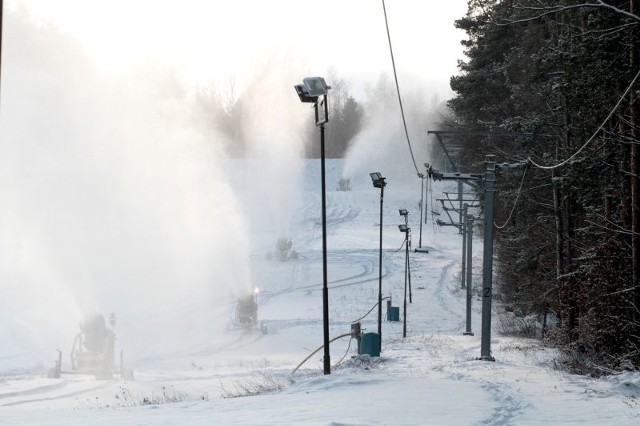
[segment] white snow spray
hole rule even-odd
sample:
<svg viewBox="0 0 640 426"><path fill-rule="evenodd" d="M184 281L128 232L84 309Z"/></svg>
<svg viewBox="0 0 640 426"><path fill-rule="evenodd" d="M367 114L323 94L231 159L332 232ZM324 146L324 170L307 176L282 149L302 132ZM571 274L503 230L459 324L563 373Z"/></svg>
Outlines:
<svg viewBox="0 0 640 426"><path fill-rule="evenodd" d="M415 183L416 173L407 141L396 89L392 78L382 75L376 86L367 90L367 101L365 105L367 112L367 119L362 130L353 141L347 155L344 168L344 176L352 180L369 180L369 172L380 172L390 184L401 184ZM430 105L424 105L430 88L425 89L423 84L412 78L405 77L400 80L405 88L411 88L402 97L405 115L413 156L419 171L424 172L424 162L429 162L430 151L427 134L437 120L438 106L435 101Z"/></svg>
<svg viewBox="0 0 640 426"><path fill-rule="evenodd" d="M35 25L23 15L6 18L0 125L0 336L3 342L0 358L16 360L15 364L53 361L54 348L69 349L81 318L88 313L117 314L119 346L126 347L131 357L172 355L192 346L205 345L220 336L238 292L253 287L249 248L249 223L243 205L234 192L227 173L230 166L221 149L223 136L199 133L192 121L188 93L176 74L143 59L116 73L103 73L75 39L50 28ZM271 112L247 112L253 127L247 129L254 151L281 152L282 164L270 162L250 177L263 180L255 188L272 194L288 189L281 184L297 176L281 166L298 153L285 147L295 144L285 130L286 120L300 123L301 114L270 103ZM265 92L256 92L255 106L268 103ZM292 86L285 92L295 99ZM258 116L265 117L264 126L259 125Z"/></svg>

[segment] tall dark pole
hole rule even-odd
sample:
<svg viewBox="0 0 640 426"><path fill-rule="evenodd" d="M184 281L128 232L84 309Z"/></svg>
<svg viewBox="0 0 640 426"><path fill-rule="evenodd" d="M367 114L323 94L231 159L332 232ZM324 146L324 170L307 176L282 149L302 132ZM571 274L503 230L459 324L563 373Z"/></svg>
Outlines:
<svg viewBox="0 0 640 426"><path fill-rule="evenodd" d="M322 227L322 246L323 268L323 321L324 375L331 374L330 354L328 294L327 261L327 243L326 220L326 193L325 160L325 151L324 124L329 121L328 98L327 93L330 88L322 77L307 77L303 79L303 84L295 84L294 88L301 102L314 104L315 122L316 127L320 128L321 171Z"/></svg>
<svg viewBox="0 0 640 426"><path fill-rule="evenodd" d="M318 102L315 103L316 122L319 123L321 144L321 172L322 212L322 240L323 262L323 322L324 344L324 374L326 375L331 373L329 342L329 324L328 319L329 315L328 306L328 289L327 266L327 249L326 226L326 195L325 172L325 153L324 122L328 120L328 114L327 97L323 95L323 99L325 110L325 119L321 121L318 120Z"/></svg>
<svg viewBox="0 0 640 426"><path fill-rule="evenodd" d="M481 355L480 360L495 361L491 354L491 320L492 298L492 280L493 258L493 228L495 179L496 165L493 155L487 155L485 161L484 196L485 194L484 207L484 236L483 265L482 316Z"/></svg>
<svg viewBox="0 0 640 426"><path fill-rule="evenodd" d="M425 176L421 173L417 174L421 179L421 190L420 211L420 228L419 243L419 247L422 247L422 224L424 205L424 182Z"/></svg>
<svg viewBox="0 0 640 426"><path fill-rule="evenodd" d="M383 206L384 192L385 182L383 181L381 185L380 200L380 227L379 260L379 278L378 301L378 324L379 346L379 352L381 352L382 332L382 326L381 328L382 320L382 254L383 232Z"/></svg>
<svg viewBox="0 0 640 426"><path fill-rule="evenodd" d="M407 273L408 277L409 299L409 303L412 303L412 296L411 277L410 266L409 257L409 253L411 246L411 231L409 227L408 231L408 235L407 242L408 245L407 250Z"/></svg>
<svg viewBox="0 0 640 426"><path fill-rule="evenodd" d="M409 271L409 250L408 246L409 246L408 238L409 232L408 227L405 233L405 245L406 249L405 258L405 274L404 293L404 297L403 320L403 337L406 337L406 330L407 308L407 282Z"/></svg>

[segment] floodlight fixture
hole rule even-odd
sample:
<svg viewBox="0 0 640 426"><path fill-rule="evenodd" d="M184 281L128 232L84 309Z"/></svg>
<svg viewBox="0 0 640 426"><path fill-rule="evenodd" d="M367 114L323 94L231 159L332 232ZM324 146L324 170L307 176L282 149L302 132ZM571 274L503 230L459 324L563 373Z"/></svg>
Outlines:
<svg viewBox="0 0 640 426"><path fill-rule="evenodd" d="M405 234L405 239L404 243L405 247L405 273L404 296L403 321L403 337L406 337L406 330L407 308L407 282L409 282L409 290L410 288L410 283L409 260L409 234L410 228L405 224L398 225L399 230ZM401 209L401 213L403 210L406 211L407 210Z"/></svg>
<svg viewBox="0 0 640 426"><path fill-rule="evenodd" d="M373 172L375 173L370 173L370 176L372 180L373 184L374 187L378 188L382 188L386 185L385 180L387 178L380 176L382 175L378 172Z"/></svg>
<svg viewBox="0 0 640 426"><path fill-rule="evenodd" d="M399 209L399 214L402 216L406 216L410 213L405 209Z"/></svg>
<svg viewBox="0 0 640 426"><path fill-rule="evenodd" d="M298 85L294 85L294 87L296 91L301 102L306 103L313 103L317 102L318 98L317 96L312 96L310 95L308 90L304 84L296 84Z"/></svg>
<svg viewBox="0 0 640 426"><path fill-rule="evenodd" d="M293 85L301 102L314 104L315 124L320 130L321 189L322 211L322 251L323 265L322 269L323 275L322 300L324 353L323 361L324 367L324 374L330 374L331 370L330 360L329 317L329 308L327 266L326 193L325 150L325 131L324 126L329 120L329 114L327 92L330 88L322 77L308 77L303 79L303 84L299 84ZM322 96L322 101L319 100L318 96Z"/></svg>
<svg viewBox="0 0 640 426"><path fill-rule="evenodd" d="M378 297L378 325L379 347L379 352L381 352L382 344L382 327L381 323L382 313L382 256L383 234L383 209L384 189L386 185L384 177L378 172L369 173L375 188L380 188L380 230L379 253L379 274Z"/></svg>
<svg viewBox="0 0 640 426"><path fill-rule="evenodd" d="M303 82L305 87L306 87L307 91L310 96L327 96L327 91L331 88L326 83L323 77L307 77L303 78Z"/></svg>

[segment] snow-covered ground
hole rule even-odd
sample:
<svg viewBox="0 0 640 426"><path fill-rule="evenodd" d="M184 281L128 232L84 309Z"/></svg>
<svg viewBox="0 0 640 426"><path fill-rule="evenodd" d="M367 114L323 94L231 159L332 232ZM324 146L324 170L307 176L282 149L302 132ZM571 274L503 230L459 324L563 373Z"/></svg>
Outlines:
<svg viewBox="0 0 640 426"><path fill-rule="evenodd" d="M419 244L419 182L405 185L389 180L384 199L382 293L401 309L400 322L382 322L382 352L380 357L357 356L356 342L346 336L330 344L332 374L323 375L322 351L317 352L293 374L293 370L322 343L322 263L318 161L304 161L300 169L301 185L292 185L287 227L277 226L268 210L270 194L263 190L250 192L236 162L228 170L242 206L254 205L254 214L248 216L248 270L237 270L238 276L250 275L252 284L259 287L259 317L268 332L229 327L237 294L220 290L203 301L194 296L177 301L148 297L151 307L138 305L147 299L130 288L95 292L111 300L122 298L118 316L118 344L135 373L135 380L105 380L83 375L64 375L60 378L46 378L60 347L65 368L74 332L55 346L51 337L40 340L27 319L0 313L3 348L0 353L0 425L6 425L369 425L550 425L573 424L606 425L640 424L640 376L636 372L596 379L569 374L555 368L556 352L531 339L501 336L496 331L502 309L494 303L492 353L496 362L480 361L480 299L474 294L472 320L473 336L465 336L465 292L460 289L461 238L455 228L434 228L430 217L422 232L422 243L430 253L410 253L412 301L407 308L407 338L402 338L402 312L405 277L404 235L396 226L402 222L397 209L408 208L414 249ZM365 316L378 299L379 190L372 187L367 173L351 177L352 191L335 191L344 162L333 160L327 162L327 208L330 337L348 333L352 323L361 317L365 332L377 332L377 309ZM282 237L290 239L299 258L281 262L267 255ZM474 236L474 287L481 280L481 239ZM433 199L440 196L445 184L433 183ZM210 308L210 315L191 312L200 305ZM172 329L175 324L190 324L190 328ZM217 289L230 289L211 283Z"/></svg>

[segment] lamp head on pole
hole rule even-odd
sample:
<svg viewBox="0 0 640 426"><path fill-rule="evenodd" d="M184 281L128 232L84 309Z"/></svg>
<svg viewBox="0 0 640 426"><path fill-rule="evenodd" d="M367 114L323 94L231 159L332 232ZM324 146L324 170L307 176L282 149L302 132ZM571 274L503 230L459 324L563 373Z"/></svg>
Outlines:
<svg viewBox="0 0 640 426"><path fill-rule="evenodd" d="M309 95L314 96L323 96L327 95L327 92L331 87L327 85L325 80L321 77L307 77L303 79L303 83L306 88Z"/></svg>
<svg viewBox="0 0 640 426"><path fill-rule="evenodd" d="M374 187L379 188L383 188L386 184L385 179L387 178L380 176L382 175L378 172L373 172L375 173L370 173L370 176L372 180L373 184Z"/></svg>
<svg viewBox="0 0 640 426"><path fill-rule="evenodd" d="M406 218L408 216L409 212L405 209L399 209L399 213L400 215L405 217Z"/></svg>
<svg viewBox="0 0 640 426"><path fill-rule="evenodd" d="M410 229L406 224L401 224L397 226L399 227L400 232L407 233L411 230Z"/></svg>
<svg viewBox="0 0 640 426"><path fill-rule="evenodd" d="M299 98L301 102L306 103L313 103L317 102L318 98L318 96L312 96L304 84L296 84L298 85L294 85L294 87Z"/></svg>

